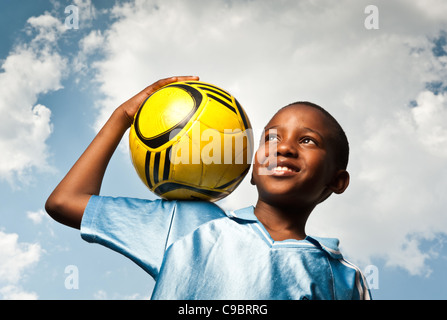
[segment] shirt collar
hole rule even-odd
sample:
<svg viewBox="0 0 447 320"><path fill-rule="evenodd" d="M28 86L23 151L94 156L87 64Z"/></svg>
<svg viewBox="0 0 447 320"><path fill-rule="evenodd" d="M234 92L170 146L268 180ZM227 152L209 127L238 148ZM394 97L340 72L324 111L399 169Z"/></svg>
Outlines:
<svg viewBox="0 0 447 320"><path fill-rule="evenodd" d="M228 217L251 221L258 221L258 220L254 213L254 209L253 205L248 207L232 211L227 211L226 213Z"/></svg>
<svg viewBox="0 0 447 320"><path fill-rule="evenodd" d="M342 259L343 257L339 249L339 240L335 238L331 238L315 237L307 236L306 239L307 240L328 253L332 258L337 259Z"/></svg>
<svg viewBox="0 0 447 320"><path fill-rule="evenodd" d="M324 251L330 256L335 259L343 259L342 255L339 249L339 240L335 238L328 238L308 236L305 239L316 247L320 248ZM234 218L247 221L248 222L258 222L260 223L254 213L254 209L253 205L248 207L232 211L226 211L227 217Z"/></svg>

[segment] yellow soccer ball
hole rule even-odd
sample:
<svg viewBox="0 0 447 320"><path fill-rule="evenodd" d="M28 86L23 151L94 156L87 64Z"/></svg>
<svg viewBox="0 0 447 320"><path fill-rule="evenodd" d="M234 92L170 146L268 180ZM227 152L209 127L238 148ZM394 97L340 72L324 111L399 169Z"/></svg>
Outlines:
<svg viewBox="0 0 447 320"><path fill-rule="evenodd" d="M229 93L213 85L199 81L188 81L169 84L155 92L144 101L135 116L129 135L130 150L132 162L140 178L151 191L165 199L217 201L230 194L240 183L249 171L253 150L253 137L251 124L245 112L237 100Z"/></svg>

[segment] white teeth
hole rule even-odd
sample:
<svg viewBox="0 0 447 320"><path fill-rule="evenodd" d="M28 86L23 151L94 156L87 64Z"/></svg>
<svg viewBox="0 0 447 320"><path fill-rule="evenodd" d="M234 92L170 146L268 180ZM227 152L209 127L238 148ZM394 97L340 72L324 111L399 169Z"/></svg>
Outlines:
<svg viewBox="0 0 447 320"><path fill-rule="evenodd" d="M274 168L273 167L273 171L278 172L293 172L295 171L287 167L282 166L278 166Z"/></svg>

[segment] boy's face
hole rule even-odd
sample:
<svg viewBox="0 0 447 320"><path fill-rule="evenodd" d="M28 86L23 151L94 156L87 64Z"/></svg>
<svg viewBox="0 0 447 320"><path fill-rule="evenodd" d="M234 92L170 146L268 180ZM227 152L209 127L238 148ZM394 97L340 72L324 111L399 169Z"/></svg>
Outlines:
<svg viewBox="0 0 447 320"><path fill-rule="evenodd" d="M331 128L325 116L318 110L306 105L292 105L282 110L273 117L267 125L255 157L252 182L257 187L260 200L279 206L298 206L315 205L324 200L332 191L327 187L333 180L336 171L334 153L331 149Z"/></svg>

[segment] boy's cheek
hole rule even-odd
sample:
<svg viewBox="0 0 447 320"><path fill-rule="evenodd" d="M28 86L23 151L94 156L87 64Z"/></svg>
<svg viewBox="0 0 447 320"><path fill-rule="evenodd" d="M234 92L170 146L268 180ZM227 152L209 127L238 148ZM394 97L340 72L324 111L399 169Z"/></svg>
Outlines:
<svg viewBox="0 0 447 320"><path fill-rule="evenodd" d="M261 143L257 151L256 150L254 161L257 162L262 165L270 165L270 164L266 162L270 161L275 161L276 163L276 155L278 150L277 147L278 147L276 143ZM271 158L270 160L268 159Z"/></svg>
<svg viewBox="0 0 447 320"><path fill-rule="evenodd" d="M271 175L273 173L267 169L270 164L271 160L269 162L269 160L268 156L265 156L264 150L258 150L255 155L253 166L252 179L252 183L254 180L253 176Z"/></svg>
<svg viewBox="0 0 447 320"><path fill-rule="evenodd" d="M266 157L264 156L259 157L261 156L259 155L263 155L263 152L259 152L261 148L259 148L256 152L254 156L253 163L252 173L251 182L254 186L255 184L255 180L258 175L261 164L266 161Z"/></svg>
<svg viewBox="0 0 447 320"><path fill-rule="evenodd" d="M260 146L256 152L254 158L254 165L265 165L268 159L269 153L268 155L268 151L266 154L266 148L263 147L265 146Z"/></svg>

